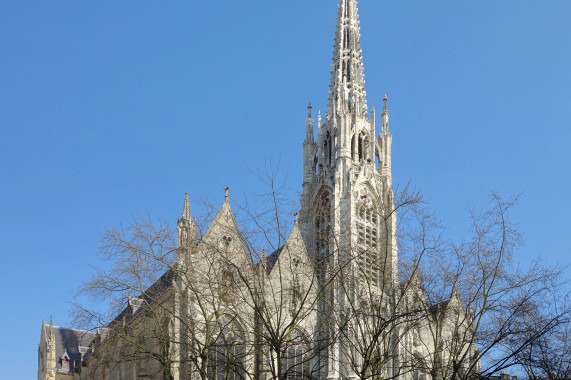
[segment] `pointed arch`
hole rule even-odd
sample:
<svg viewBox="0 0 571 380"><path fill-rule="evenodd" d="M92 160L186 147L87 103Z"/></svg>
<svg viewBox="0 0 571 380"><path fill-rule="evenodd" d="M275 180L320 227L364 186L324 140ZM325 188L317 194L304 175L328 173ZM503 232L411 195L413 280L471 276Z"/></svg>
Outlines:
<svg viewBox="0 0 571 380"><path fill-rule="evenodd" d="M382 274L385 268L382 262L381 247L382 237L382 221L381 208L379 203L379 199L369 183L365 183L356 194L358 198L356 204L355 216L356 246L355 253L358 273L361 279L372 285L379 286L382 278Z"/></svg>
<svg viewBox="0 0 571 380"><path fill-rule="evenodd" d="M246 378L245 361L246 357L245 332L243 325L237 318L227 315L223 315L218 321L215 332L215 343L208 353L207 364L207 377L211 380L241 380Z"/></svg>
<svg viewBox="0 0 571 380"><path fill-rule="evenodd" d="M310 360L311 348L310 339L308 339L308 335L297 327L292 334L291 339L284 358L284 368L286 368L287 374L287 380L294 380L311 379L311 364Z"/></svg>

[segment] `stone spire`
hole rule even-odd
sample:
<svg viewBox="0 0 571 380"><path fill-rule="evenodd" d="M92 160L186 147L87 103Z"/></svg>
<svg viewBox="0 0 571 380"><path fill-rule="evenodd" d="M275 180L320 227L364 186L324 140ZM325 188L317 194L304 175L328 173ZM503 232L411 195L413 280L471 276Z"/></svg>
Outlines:
<svg viewBox="0 0 571 380"><path fill-rule="evenodd" d="M187 193L185 193L184 207L183 208L182 218L188 221L192 220L191 219L191 215L189 199L189 194Z"/></svg>
<svg viewBox="0 0 571 380"><path fill-rule="evenodd" d="M362 52L360 46L360 31L358 17L357 0L340 0L338 7L338 15L331 74L331 78L329 104L328 108L329 116L333 116L333 113L347 111L355 111L359 116L367 112L364 72L362 58Z"/></svg>

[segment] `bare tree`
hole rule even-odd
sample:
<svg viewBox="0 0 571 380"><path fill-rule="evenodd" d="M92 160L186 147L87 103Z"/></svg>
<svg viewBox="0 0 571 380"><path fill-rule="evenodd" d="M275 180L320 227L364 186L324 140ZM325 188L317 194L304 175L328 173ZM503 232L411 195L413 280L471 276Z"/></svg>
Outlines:
<svg viewBox="0 0 571 380"><path fill-rule="evenodd" d="M107 230L102 240L100 254L112 264L97 271L95 276L83 285L82 294L98 302L104 300L110 305L108 309L89 308L78 302L74 309L77 324L83 328L98 329L100 337L87 361L89 372L96 377L108 371L123 371L123 367L136 366L139 374L170 379L181 374L197 376L203 379L237 379L259 377L264 370L271 379L291 379L312 378L320 368L313 360L315 352L310 320L315 319L317 292L315 271L296 224L288 238L284 233L289 224L283 223L278 198L271 178L270 204L271 212L261 215L242 208L245 219L251 219L250 229L239 231L227 198L225 204L211 220L208 230L202 229L185 214L179 221L177 234L163 221L153 224L150 217L136 217L124 226ZM275 252L268 257L257 247L275 247Z"/></svg>
<svg viewBox="0 0 571 380"><path fill-rule="evenodd" d="M514 324L521 333L509 337L503 345L503 351L513 354L515 360L529 379L569 379L571 375L571 322L570 293L562 292L558 283L551 283L543 293L541 298L537 298L532 302L527 303L526 310L518 314Z"/></svg>
<svg viewBox="0 0 571 380"><path fill-rule="evenodd" d="M406 375L411 372L401 347L406 339L413 324L424 316L417 308L412 307L411 296L413 281L416 277L414 272L403 274L401 283L390 275L395 269L390 258L393 243L390 239L393 235L391 222L398 212L403 220L414 215L414 219L424 223L424 250L435 249L428 245L428 241L435 236L428 233L435 227L426 223L430 219L427 214L426 203L418 190L412 190L408 185L396 193L391 209L381 210L374 207L359 210L365 214L365 219L378 220L383 230L378 245L362 244L359 238L352 242L349 259L339 265L339 290L344 293L346 301L343 309L335 313L339 330L339 339L346 348L343 361L350 368L353 377L361 379L395 379ZM359 264L372 259L372 268L377 269L381 277L371 276L370 268ZM334 239L334 243L339 244L340 239ZM412 230L407 230L411 235L415 235Z"/></svg>
<svg viewBox="0 0 571 380"><path fill-rule="evenodd" d="M451 244L449 249L431 251L419 263L418 270L423 292L426 298L425 309L427 334L418 334L417 343L426 347L426 355L418 357L414 364L434 379L448 379L486 377L505 369L517 367L520 363L518 357L550 333L560 324L565 313L552 315L553 319L538 324L539 319L532 317L529 311L537 308L554 289L560 288L561 270L542 267L536 263L526 270L521 269L513 259L513 252L521 245L521 236L510 220L510 212L517 200L505 200L496 193L491 193L490 207L480 212L470 210L472 225L472 236L459 244ZM535 324L533 332L528 328L522 328L527 324Z"/></svg>
<svg viewBox="0 0 571 380"><path fill-rule="evenodd" d="M327 229L329 209L310 209L311 217L324 223L314 239L317 245L307 250L296 216L292 227L290 210L272 169L262 177L269 188L262 207L252 207L247 201L239 208L241 217L240 230L227 200L218 212L207 215L205 224L190 220L190 211L179 220L176 235L167 223L137 216L125 225L105 231L99 253L110 263L82 286L82 294L97 302L93 308L77 303L75 310L77 324L100 332L86 363L93 378L105 373L135 370L156 378L171 379L182 376L227 380L264 377L278 380L320 378L329 361L340 360L356 379L392 379L404 376L415 379L466 379L487 376L507 368L524 368L530 377L560 378L568 373L569 302L550 302L561 299L561 271L533 265L527 270L520 269L511 257L522 239L510 220L510 211L516 203L492 194L489 208L479 213L471 209L472 236L456 245L442 239L442 230L419 193L406 187L390 201L394 208L375 213L374 209L362 209L366 216L385 229L378 243L365 245ZM394 238L398 238L400 251L399 278L392 277L395 263L390 258ZM331 251L349 252L335 262L320 253L320 244L326 244ZM331 356L330 347L342 345L342 357ZM102 300L110 306L106 310L96 306ZM400 226L398 234L394 229L397 212ZM342 295L343 303L334 301L333 294Z"/></svg>

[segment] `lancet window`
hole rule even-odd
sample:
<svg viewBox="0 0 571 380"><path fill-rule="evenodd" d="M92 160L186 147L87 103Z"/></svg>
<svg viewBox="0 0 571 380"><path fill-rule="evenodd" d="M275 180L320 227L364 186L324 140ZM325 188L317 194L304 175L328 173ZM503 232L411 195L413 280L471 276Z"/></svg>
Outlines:
<svg viewBox="0 0 571 380"><path fill-rule="evenodd" d="M330 132L328 131L326 135L324 146L325 152L324 156L326 165L331 166L332 160L332 152L333 148L332 144L332 140Z"/></svg>
<svg viewBox="0 0 571 380"><path fill-rule="evenodd" d="M379 232L379 216L377 212L370 208L360 207L357 212L356 224L357 230L357 241L358 247L357 258L358 268L365 279L374 283L380 279L380 275L381 265L380 261Z"/></svg>
<svg viewBox="0 0 571 380"><path fill-rule="evenodd" d="M287 380L293 380L310 379L310 360L307 358L310 351L310 346L304 338L302 334L294 331L292 336L291 343L287 350L287 354L285 360L285 368L287 368Z"/></svg>
<svg viewBox="0 0 571 380"><path fill-rule="evenodd" d="M221 326L216 332L215 337L215 343L209 352L207 368L207 375L209 380L240 380L245 379L245 374L244 363L245 353L244 342L242 338L242 330L236 322L232 321L225 316L220 322Z"/></svg>
<svg viewBox="0 0 571 380"><path fill-rule="evenodd" d="M324 259L329 256L329 245L331 230L331 204L329 191L325 190L319 195L316 213L316 251L318 260Z"/></svg>
<svg viewBox="0 0 571 380"><path fill-rule="evenodd" d="M370 159L369 148L370 143L368 137L366 133L362 132L357 135L353 135L351 142L351 150L352 154L351 155L354 162L362 163Z"/></svg>

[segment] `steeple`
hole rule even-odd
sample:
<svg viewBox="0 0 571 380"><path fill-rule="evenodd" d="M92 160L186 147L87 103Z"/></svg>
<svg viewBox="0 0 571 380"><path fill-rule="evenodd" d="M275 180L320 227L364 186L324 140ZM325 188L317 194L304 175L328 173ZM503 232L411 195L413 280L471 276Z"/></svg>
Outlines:
<svg viewBox="0 0 571 380"><path fill-rule="evenodd" d="M338 15L331 74L331 82L330 86L328 111L330 116L337 112L355 111L359 115L366 114L367 112L364 72L362 58L362 52L360 46L360 30L359 26L357 0L340 0L338 7Z"/></svg>

